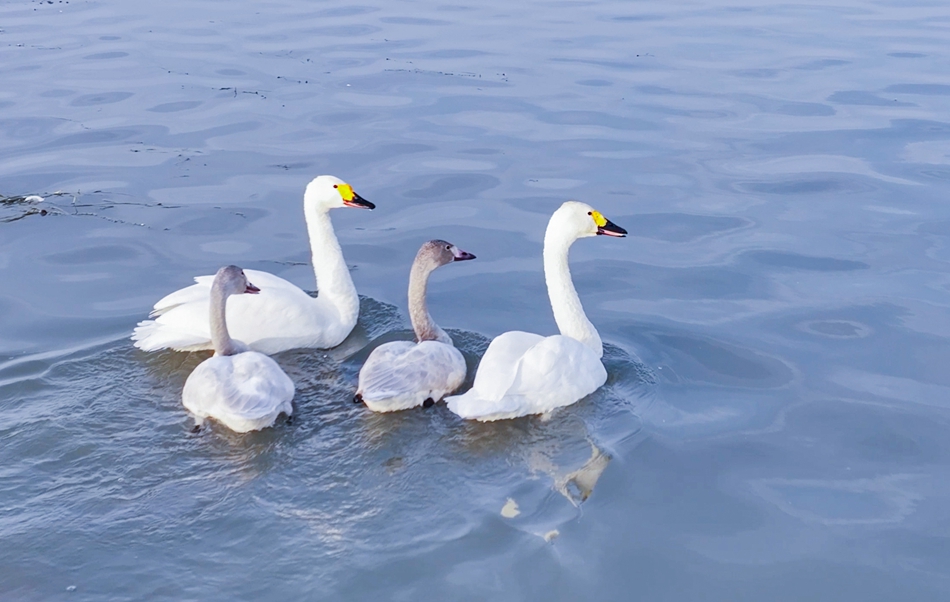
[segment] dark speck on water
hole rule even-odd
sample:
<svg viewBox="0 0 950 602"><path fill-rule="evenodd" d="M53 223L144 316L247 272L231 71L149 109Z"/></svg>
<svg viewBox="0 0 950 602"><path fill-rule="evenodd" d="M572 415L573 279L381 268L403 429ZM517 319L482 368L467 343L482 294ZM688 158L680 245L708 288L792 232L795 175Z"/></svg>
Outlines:
<svg viewBox="0 0 950 602"><path fill-rule="evenodd" d="M799 600L841 602L950 600L950 203L950 125L946 3L839 0L829 3L500 2L316 3L305 1L39 2L0 3L0 438L0 600ZM127 337L158 299L227 264L270 271L311 292L315 287L301 200L306 182L323 172L341 177L378 209L333 211L332 219L362 302L360 323L341 348L282 352L274 357L297 384L292 416L263 431L238 436L211 420L198 429L180 402L184 379L208 353L139 353ZM584 238L572 247L571 272L589 317L605 341L606 386L577 404L549 415L483 424L462 422L439 401L427 409L376 415L354 400L358 370L372 342L411 338L405 309L408 268L422 240L446 238L479 258L433 275L428 308L461 349L470 369L466 388L491 338L507 330L556 333L542 275L541 248L547 217L569 198L583 199L630 233L627 239Z"/></svg>

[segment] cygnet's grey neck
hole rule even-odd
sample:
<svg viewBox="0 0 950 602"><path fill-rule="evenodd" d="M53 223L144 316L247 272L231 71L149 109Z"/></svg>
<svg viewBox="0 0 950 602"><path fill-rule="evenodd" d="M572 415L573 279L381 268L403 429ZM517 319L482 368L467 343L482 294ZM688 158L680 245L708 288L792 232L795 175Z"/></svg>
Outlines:
<svg viewBox="0 0 950 602"><path fill-rule="evenodd" d="M225 289L225 283L222 278L216 277L212 285L210 296L210 326L212 346L216 355L228 356L237 354L245 350L244 346L231 338L227 328L226 319L226 304L229 294Z"/></svg>
<svg viewBox="0 0 950 602"><path fill-rule="evenodd" d="M432 340L443 342L452 345L452 340L433 320L428 310L426 301L427 285L430 273L440 265L427 256L417 256L412 266L409 280L408 301L410 318L416 337L417 342Z"/></svg>

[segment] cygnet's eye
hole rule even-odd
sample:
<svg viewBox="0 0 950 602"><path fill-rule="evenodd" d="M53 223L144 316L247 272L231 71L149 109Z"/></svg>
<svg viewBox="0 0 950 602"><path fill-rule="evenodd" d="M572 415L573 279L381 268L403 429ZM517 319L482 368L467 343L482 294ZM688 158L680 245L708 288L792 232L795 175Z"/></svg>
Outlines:
<svg viewBox="0 0 950 602"><path fill-rule="evenodd" d="M451 252L451 245L446 245L446 250L450 250Z"/></svg>

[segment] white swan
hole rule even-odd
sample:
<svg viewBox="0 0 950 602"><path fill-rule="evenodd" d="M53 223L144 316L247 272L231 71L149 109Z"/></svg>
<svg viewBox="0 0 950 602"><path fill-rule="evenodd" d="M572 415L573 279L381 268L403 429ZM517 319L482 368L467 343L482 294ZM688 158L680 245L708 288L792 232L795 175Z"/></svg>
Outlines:
<svg viewBox="0 0 950 602"><path fill-rule="evenodd" d="M413 263L410 273L408 299L410 316L417 342L397 341L386 343L374 349L360 370L358 388L354 401L363 403L374 412L387 412L407 409L422 405L428 407L459 387L466 376L466 365L462 354L454 347L451 339L432 319L427 309L426 294L428 279L433 270L448 263L474 259L474 255L466 252L443 240L432 240L422 245Z"/></svg>
<svg viewBox="0 0 950 602"><path fill-rule="evenodd" d="M329 210L344 206L374 209L374 205L356 194L349 185L335 177L324 175L314 179L307 186L304 197L304 213L311 245L312 259L319 295L315 299L286 280L266 272L247 270L248 277L261 287L262 293L254 297L237 297L228 305L227 319L234 336L243 341L252 349L269 354L295 348L329 348L339 345L349 334L358 320L359 299L329 218ZM168 348L180 351L211 349L211 334L208 321L208 305L213 276L195 277L196 284L173 292L156 303L149 317L155 319L140 321L132 336L136 347L148 352Z"/></svg>
<svg viewBox="0 0 950 602"><path fill-rule="evenodd" d="M210 319L212 343L216 354L197 366L187 379L182 394L182 403L195 417L197 429L209 417L237 432L246 432L271 426L280 413L291 415L295 387L291 380L271 358L261 353L249 350L246 345L230 338L225 317L228 296L246 293L256 294L261 290L250 283L242 270L236 266L226 266L219 270L213 280L210 295Z"/></svg>
<svg viewBox="0 0 950 602"><path fill-rule="evenodd" d="M567 201L550 218L544 240L544 270L549 296L555 319L561 334L547 337L520 331L507 332L495 338L489 346L478 367L473 387L465 394L446 398L448 409L463 418L489 421L542 413L574 403L606 383L607 373L601 361L603 350L600 336L586 316L572 281L568 261L569 247L579 238L598 235L625 236L626 231L608 220L588 205L574 201Z"/></svg>

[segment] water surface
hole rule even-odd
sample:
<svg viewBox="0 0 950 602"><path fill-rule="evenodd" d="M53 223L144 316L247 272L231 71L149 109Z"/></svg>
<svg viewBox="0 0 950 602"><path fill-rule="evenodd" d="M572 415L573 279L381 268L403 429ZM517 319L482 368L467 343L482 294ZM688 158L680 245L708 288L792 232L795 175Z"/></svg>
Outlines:
<svg viewBox="0 0 950 602"><path fill-rule="evenodd" d="M19 600L343 599L551 600L945 600L950 592L950 438L950 276L949 9L939 3L832 3L486 2L162 2L15 0L0 6L0 527L0 597ZM157 298L226 263L271 271L313 290L300 198L307 181L324 172L343 177L379 208L374 212L338 210L332 216L364 305L358 331L337 351L290 351L276 356L297 384L294 422L240 437L215 426L196 436L180 403L180 386L202 355L137 352L127 336ZM366 344L408 336L404 297L409 263L421 242L438 236L476 254L479 260L442 269L432 278L430 307L474 365L491 337L508 329L555 332L541 274L540 246L547 217L566 198L584 199L631 233L627 239L583 239L572 250L572 270L585 307L607 344L608 385L587 399L552 416L484 425L462 423L441 405L425 411L375 416L350 401Z"/></svg>

